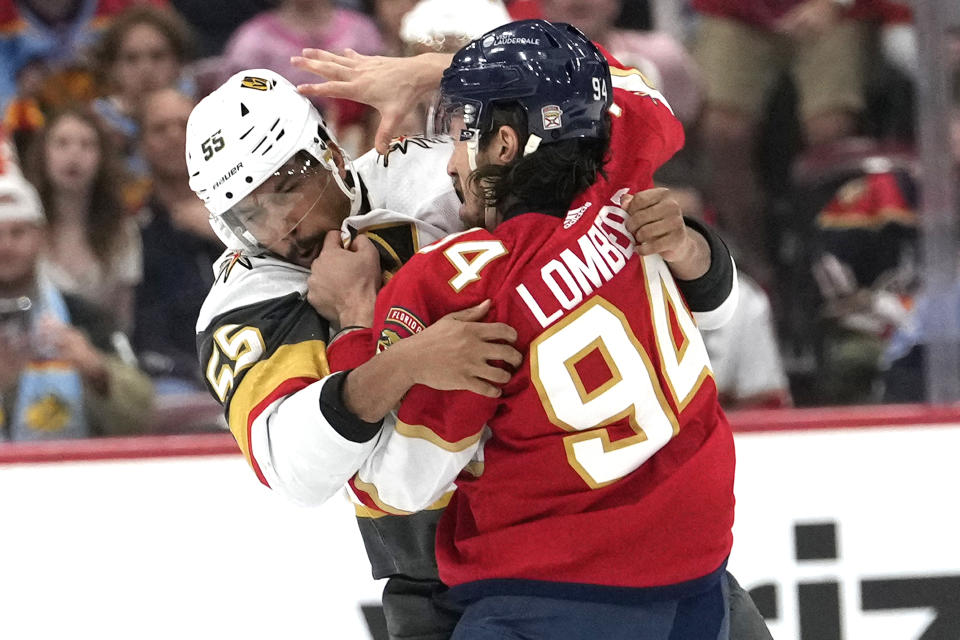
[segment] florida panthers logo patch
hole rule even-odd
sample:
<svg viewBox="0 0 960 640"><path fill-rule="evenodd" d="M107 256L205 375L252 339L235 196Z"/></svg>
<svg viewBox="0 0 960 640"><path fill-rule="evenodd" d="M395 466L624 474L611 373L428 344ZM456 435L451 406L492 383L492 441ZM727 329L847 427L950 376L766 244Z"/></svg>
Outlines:
<svg viewBox="0 0 960 640"><path fill-rule="evenodd" d="M542 118L542 123L544 130L558 129L562 128L562 111L560 107L556 105L548 105L541 108Z"/></svg>
<svg viewBox="0 0 960 640"><path fill-rule="evenodd" d="M401 307L392 307L388 312L385 323L389 324L398 325L406 330L409 335L417 334L425 329L424 324L411 312Z"/></svg>

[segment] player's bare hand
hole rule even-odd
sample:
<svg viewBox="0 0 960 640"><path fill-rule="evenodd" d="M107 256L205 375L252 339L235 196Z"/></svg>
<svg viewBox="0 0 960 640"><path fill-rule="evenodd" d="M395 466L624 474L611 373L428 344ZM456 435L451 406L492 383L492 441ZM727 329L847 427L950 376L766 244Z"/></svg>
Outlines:
<svg viewBox="0 0 960 640"><path fill-rule="evenodd" d="M322 250L311 266L311 273L308 279L307 299L313 308L324 317L343 326L372 326L375 298L381 282L379 255L371 240L361 235L352 241L349 248L342 247L340 230L330 230L325 237Z"/></svg>
<svg viewBox="0 0 960 640"><path fill-rule="evenodd" d="M832 27L842 16L843 8L833 0L806 0L793 8L782 17L777 24L777 30L797 40L809 40L814 39L822 35Z"/></svg>
<svg viewBox="0 0 960 640"><path fill-rule="evenodd" d="M627 230L634 236L638 251L642 255L660 254L667 261L683 260L692 251L694 242L690 231L684 223L682 211L676 200L671 197L668 188L653 188L634 194L627 194L621 202L621 206L628 214L625 223Z"/></svg>
<svg viewBox="0 0 960 640"><path fill-rule="evenodd" d="M413 377L416 382L439 390L465 390L489 397L498 397L501 392L499 386L508 383L514 370L522 363L522 354L511 345L517 340L517 333L511 326L502 323L482 322L490 308L490 301L486 300L478 305L447 315L420 333L401 341L394 347L404 343L417 355Z"/></svg>
<svg viewBox="0 0 960 640"><path fill-rule="evenodd" d="M377 151L383 155L388 154L390 141L399 134L404 120L439 83L443 70L450 62L450 56L443 54L424 54L406 58L363 55L347 48L343 56L320 49L304 49L301 56L291 57L291 63L297 68L311 72L328 80L322 83L298 85L298 90L307 97L343 98L370 105L381 114L381 122L377 131L375 144Z"/></svg>

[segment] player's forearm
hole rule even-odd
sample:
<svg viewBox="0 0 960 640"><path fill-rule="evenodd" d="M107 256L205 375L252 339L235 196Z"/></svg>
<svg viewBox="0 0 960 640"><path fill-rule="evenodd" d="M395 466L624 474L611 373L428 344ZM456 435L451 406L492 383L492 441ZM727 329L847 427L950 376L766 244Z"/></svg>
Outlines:
<svg viewBox="0 0 960 640"><path fill-rule="evenodd" d="M678 259L666 260L668 267L675 278L683 280L694 280L701 277L707 273L711 264L711 251L709 243L703 235L695 229L689 228L688 233L689 241L687 250Z"/></svg>
<svg viewBox="0 0 960 640"><path fill-rule="evenodd" d="M380 353L362 365L349 372L343 385L342 396L344 408L359 419L370 423L377 422L398 405L406 393L415 383L412 374L412 364L409 360L408 348L404 341L400 341L389 349Z"/></svg>
<svg viewBox="0 0 960 640"><path fill-rule="evenodd" d="M411 58L411 65L412 77L416 87L424 92L430 92L439 86L444 70L452 64L453 54L447 53L424 53Z"/></svg>
<svg viewBox="0 0 960 640"><path fill-rule="evenodd" d="M690 234L701 238L707 244L708 268L694 278L686 278L676 272L673 263L669 265L678 287L701 329L712 329L723 325L731 318L737 304L738 292L736 269L728 248L718 234L706 225L694 219L685 217L684 220ZM691 273L700 270L691 268Z"/></svg>

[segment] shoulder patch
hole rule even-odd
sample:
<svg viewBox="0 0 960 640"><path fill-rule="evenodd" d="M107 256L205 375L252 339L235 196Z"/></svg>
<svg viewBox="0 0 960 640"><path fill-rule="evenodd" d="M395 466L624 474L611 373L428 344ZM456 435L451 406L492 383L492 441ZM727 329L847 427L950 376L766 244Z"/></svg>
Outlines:
<svg viewBox="0 0 960 640"><path fill-rule="evenodd" d="M427 149L433 146L445 143L443 139L423 136L401 136L392 140L389 146L388 152L386 156L378 155L378 159L382 161L382 165L386 168L389 164L389 156L395 152L405 156L410 148L420 148Z"/></svg>
<svg viewBox="0 0 960 640"><path fill-rule="evenodd" d="M241 251L236 251L230 256L228 260L224 260L220 266L217 276L217 280L220 280L225 283L229 277L234 267L238 265L250 271L253 267L251 260Z"/></svg>
<svg viewBox="0 0 960 640"><path fill-rule="evenodd" d="M403 307L395 306L389 309L384 323L398 325L406 329L411 335L422 332L425 327L423 322L414 314Z"/></svg>

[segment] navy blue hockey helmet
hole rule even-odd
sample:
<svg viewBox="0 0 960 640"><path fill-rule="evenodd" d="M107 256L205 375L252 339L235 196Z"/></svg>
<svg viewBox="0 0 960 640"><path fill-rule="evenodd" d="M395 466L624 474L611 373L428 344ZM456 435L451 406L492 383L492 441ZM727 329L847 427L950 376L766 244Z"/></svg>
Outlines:
<svg viewBox="0 0 960 640"><path fill-rule="evenodd" d="M435 133L451 133L451 123L462 117L459 139L475 141L492 128L493 105L497 103L517 103L526 111L529 137L524 154L534 151L539 144L578 138L600 139L608 136L604 114L612 105L612 90L609 66L603 54L583 33L570 25L539 20L524 20L507 24L490 31L458 51L443 75L439 101L436 111Z"/></svg>

